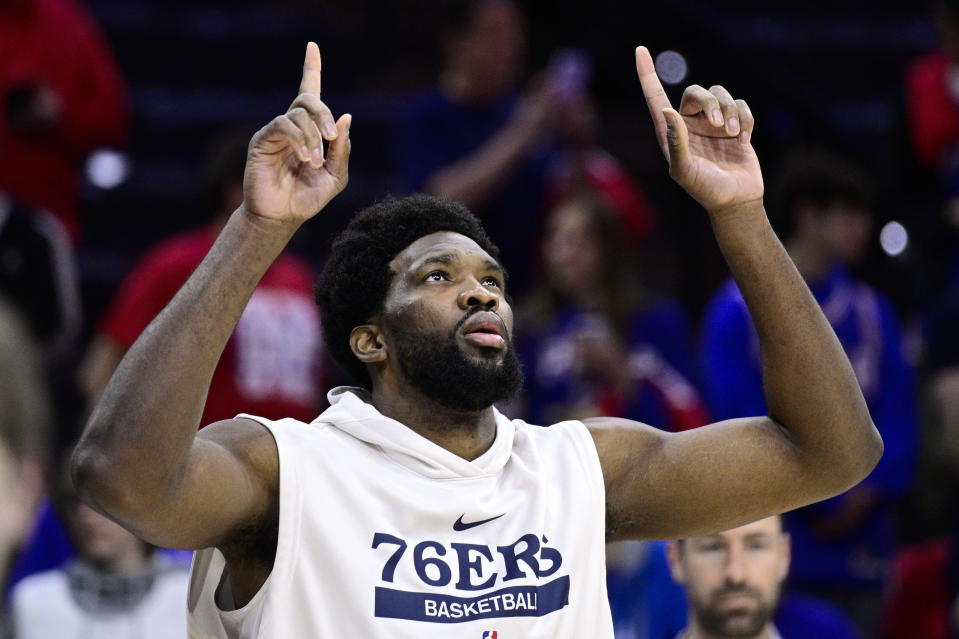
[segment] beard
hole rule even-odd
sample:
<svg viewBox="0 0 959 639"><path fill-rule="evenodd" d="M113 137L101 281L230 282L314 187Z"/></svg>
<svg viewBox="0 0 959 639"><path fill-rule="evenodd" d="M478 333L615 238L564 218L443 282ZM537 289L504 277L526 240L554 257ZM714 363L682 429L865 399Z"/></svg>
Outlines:
<svg viewBox="0 0 959 639"><path fill-rule="evenodd" d="M724 588L713 593L708 602L694 600L691 596L689 603L700 627L710 635L732 639L747 639L757 636L771 620L778 602L778 592L771 601L764 600L760 592L748 587L738 587L736 588ZM721 612L718 605L719 600L724 594L742 592L752 595L757 601L757 607L749 611Z"/></svg>
<svg viewBox="0 0 959 639"><path fill-rule="evenodd" d="M487 408L496 402L511 399L523 386L522 370L510 337L504 334L505 352L490 348L483 348L483 358L472 357L466 354L457 341L458 330L470 316L483 309L479 308L463 317L449 334L439 338L435 332L417 329L415 321L398 321L392 328L400 370L406 379L426 396L447 408L464 412L477 412Z"/></svg>

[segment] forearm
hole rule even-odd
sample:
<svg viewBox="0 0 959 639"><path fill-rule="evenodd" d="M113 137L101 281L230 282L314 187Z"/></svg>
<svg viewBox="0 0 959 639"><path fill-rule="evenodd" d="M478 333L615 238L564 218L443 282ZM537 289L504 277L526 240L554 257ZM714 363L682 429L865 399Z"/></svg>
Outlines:
<svg viewBox="0 0 959 639"><path fill-rule="evenodd" d="M710 213L716 238L749 309L758 333L761 350L763 386L770 417L785 429L804 461L833 476L848 477L850 482L857 481L871 470L881 454L882 442L870 418L866 404L852 368L836 336L817 303L769 224L759 200L729 210Z"/></svg>
<svg viewBox="0 0 959 639"><path fill-rule="evenodd" d="M256 284L292 235L293 228L258 223L241 207L231 218L205 259L165 309L160 313L126 353L95 406L74 455L74 470L80 492L104 509L118 516L116 511L131 507L132 500L145 506L171 492L195 436L201 417L210 381L220 356Z"/></svg>
<svg viewBox="0 0 959 639"><path fill-rule="evenodd" d="M427 191L446 198L458 201L471 208L479 208L494 197L525 157L536 140L536 128L517 121L509 123L475 151L449 165L438 170L428 178L425 187Z"/></svg>

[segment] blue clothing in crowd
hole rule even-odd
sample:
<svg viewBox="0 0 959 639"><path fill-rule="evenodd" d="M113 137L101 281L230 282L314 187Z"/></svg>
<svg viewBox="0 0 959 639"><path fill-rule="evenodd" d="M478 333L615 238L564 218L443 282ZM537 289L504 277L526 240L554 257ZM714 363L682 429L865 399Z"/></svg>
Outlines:
<svg viewBox="0 0 959 639"><path fill-rule="evenodd" d="M636 386L633 396L620 406L610 407L605 388L599 380L589 379L580 373L577 358L577 343L581 336L598 333L609 334L613 329L601 314L562 308L556 312L548 326L522 338L518 350L526 375L526 419L532 423L549 423L570 417L569 411L575 407L590 406L605 415L622 417L639 421L667 430L676 431L703 425L708 421L701 397L692 382L693 361L688 319L679 304L663 301L635 314L629 324L626 342L629 369Z"/></svg>
<svg viewBox="0 0 959 639"><path fill-rule="evenodd" d="M665 542L652 542L639 567L625 575L612 569L608 571L607 578L616 639L675 639L687 626L688 617L686 597L683 588L672 580L667 562ZM783 594L774 619L774 624L783 639L861 639L861 636L850 619L838 608L824 601L786 590Z"/></svg>
<svg viewBox="0 0 959 639"><path fill-rule="evenodd" d="M75 555L73 546L64 527L56 514L50 501L45 498L36 512L34 526L27 539L24 546L17 555L10 572L5 588L9 591L12 586L27 576L56 568Z"/></svg>
<svg viewBox="0 0 959 639"><path fill-rule="evenodd" d="M456 103L439 91L433 90L414 99L399 128L396 163L408 189L416 191L424 190L428 178L439 169L452 164L476 150L497 133L512 117L517 107L517 96L511 95L489 104L480 106ZM474 211L483 221L488 233L501 250L501 257L510 275L510 289L514 295L520 293L528 286L527 276L545 196L545 173L551 146L544 144L533 151L526 160L513 170L501 193L480 209Z"/></svg>
<svg viewBox="0 0 959 639"><path fill-rule="evenodd" d="M848 355L860 383L873 420L884 441L886 450L879 464L862 485L877 490L883 504L872 512L863 526L844 539L823 542L813 534L809 521L828 517L840 507L842 496L795 511L786 517L786 527L792 536L794 561L792 575L795 584L879 589L894 548L892 508L895 499L903 495L912 481L917 448L918 424L914 369L904 358L899 323L891 304L880 293L856 279L844 268L836 267L822 283L809 285ZM728 281L710 302L704 319L700 363L707 405L716 419L767 414L761 379L758 337L742 297L734 282Z"/></svg>

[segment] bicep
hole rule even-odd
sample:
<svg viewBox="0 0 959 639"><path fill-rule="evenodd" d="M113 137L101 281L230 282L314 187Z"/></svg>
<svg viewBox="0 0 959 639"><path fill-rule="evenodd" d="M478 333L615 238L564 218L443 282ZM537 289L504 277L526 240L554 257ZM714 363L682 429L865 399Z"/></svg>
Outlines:
<svg viewBox="0 0 959 639"><path fill-rule="evenodd" d="M607 534L610 539L671 539L724 530L830 496L817 486L816 476L803 465L801 452L781 427L766 416L734 419L679 433L669 433L629 420L603 418L586 421L595 442L603 470L607 501Z"/></svg>
<svg viewBox="0 0 959 639"><path fill-rule="evenodd" d="M234 532L256 525L277 508L279 460L275 440L266 427L252 420L239 418L212 424L198 433L178 477L171 484L171 489L160 503L151 505L151 513L134 526L135 532L151 543L164 547L194 549L222 545Z"/></svg>

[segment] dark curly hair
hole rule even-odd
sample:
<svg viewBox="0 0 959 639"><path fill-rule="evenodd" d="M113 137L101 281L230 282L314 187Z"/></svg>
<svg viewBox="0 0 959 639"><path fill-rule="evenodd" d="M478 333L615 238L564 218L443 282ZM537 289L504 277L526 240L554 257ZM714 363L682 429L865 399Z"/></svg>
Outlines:
<svg viewBox="0 0 959 639"><path fill-rule="evenodd" d="M391 260L417 239L439 231L450 231L461 234L473 240L492 257L498 261L500 252L487 235L480 221L464 206L458 203L425 194L416 194L401 198L386 198L359 212L333 242L330 254L315 287L315 298L322 315L324 339L328 350L338 364L362 386L372 388L372 380L365 365L354 356L349 343L349 335L355 327L364 323L381 311L389 286L395 274L388 266Z"/></svg>

